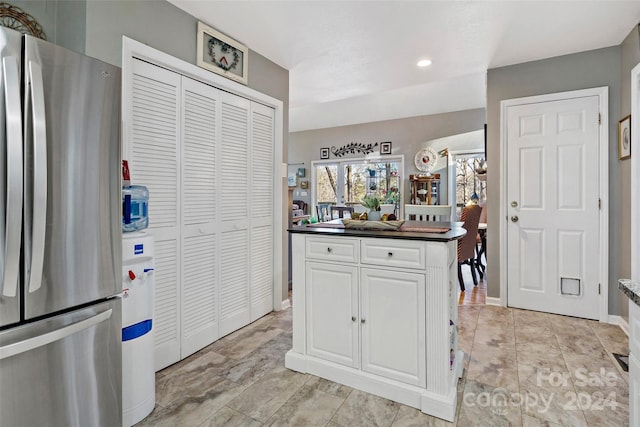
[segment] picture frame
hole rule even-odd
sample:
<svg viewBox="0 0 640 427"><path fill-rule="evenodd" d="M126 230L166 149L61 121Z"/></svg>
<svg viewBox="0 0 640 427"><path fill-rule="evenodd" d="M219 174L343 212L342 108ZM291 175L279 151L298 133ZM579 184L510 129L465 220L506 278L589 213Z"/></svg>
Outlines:
<svg viewBox="0 0 640 427"><path fill-rule="evenodd" d="M306 173L306 169L304 168L298 168L297 171L297 176L301 178L304 178Z"/></svg>
<svg viewBox="0 0 640 427"><path fill-rule="evenodd" d="M304 180L300 181L300 188L305 190L308 189L309 185L309 184L308 180Z"/></svg>
<svg viewBox="0 0 640 427"><path fill-rule="evenodd" d="M198 66L235 81L246 85L248 82L248 61L249 51L246 46L212 28L201 22L198 22L197 29L197 56L196 60Z"/></svg>
<svg viewBox="0 0 640 427"><path fill-rule="evenodd" d="M383 155L390 155L392 152L392 142L381 142L380 145L380 154Z"/></svg>
<svg viewBox="0 0 640 427"><path fill-rule="evenodd" d="M288 186L291 187L296 187L297 185L297 180L296 173L292 172L288 174Z"/></svg>
<svg viewBox="0 0 640 427"><path fill-rule="evenodd" d="M619 160L629 159L631 156L631 116L627 114L627 116L618 121L618 146Z"/></svg>
<svg viewBox="0 0 640 427"><path fill-rule="evenodd" d="M329 159L330 154L330 150L327 146L326 148L321 148L320 151L320 158L321 160L325 159Z"/></svg>

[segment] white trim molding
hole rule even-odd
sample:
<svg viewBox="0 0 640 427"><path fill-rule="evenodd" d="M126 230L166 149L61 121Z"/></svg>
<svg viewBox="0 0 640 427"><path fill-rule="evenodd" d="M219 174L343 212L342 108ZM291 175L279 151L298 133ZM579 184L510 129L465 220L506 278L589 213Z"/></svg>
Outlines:
<svg viewBox="0 0 640 427"><path fill-rule="evenodd" d="M486 297L485 300L485 305L499 306L503 306L501 298L490 297Z"/></svg>
<svg viewBox="0 0 640 427"><path fill-rule="evenodd" d="M640 216L640 115L640 64L638 64L631 71L631 144L631 229L631 280L640 281L640 265L637 261L640 257L640 225L638 219Z"/></svg>
<svg viewBox="0 0 640 427"><path fill-rule="evenodd" d="M507 111L509 107L526 104L546 102L580 97L597 96L599 100L600 123L599 132L599 160L598 171L600 179L598 192L601 202L599 229L600 233L599 262L599 281L605 291L600 294L599 318L600 322L609 322L608 305L609 297L608 293L609 233L609 173L608 163L609 159L609 146L608 87L599 87L587 89L504 100L500 104L500 199L499 203L500 215L499 227L500 233L499 255L500 263L503 267L500 272L500 305L507 306L508 279L507 272L507 198L507 119Z"/></svg>

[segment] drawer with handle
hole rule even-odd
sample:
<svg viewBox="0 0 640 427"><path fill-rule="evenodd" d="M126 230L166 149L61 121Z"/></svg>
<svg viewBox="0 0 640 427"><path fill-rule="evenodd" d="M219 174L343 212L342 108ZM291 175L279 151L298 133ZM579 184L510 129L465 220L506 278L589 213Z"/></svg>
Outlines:
<svg viewBox="0 0 640 427"><path fill-rule="evenodd" d="M324 260L328 260L354 263L358 262L358 239L336 238L306 237L306 257L309 259Z"/></svg>
<svg viewBox="0 0 640 427"><path fill-rule="evenodd" d="M382 239L362 239L361 244L361 263L382 266L387 266L417 269L424 269L426 265L426 250L424 242L418 241L409 241Z"/></svg>

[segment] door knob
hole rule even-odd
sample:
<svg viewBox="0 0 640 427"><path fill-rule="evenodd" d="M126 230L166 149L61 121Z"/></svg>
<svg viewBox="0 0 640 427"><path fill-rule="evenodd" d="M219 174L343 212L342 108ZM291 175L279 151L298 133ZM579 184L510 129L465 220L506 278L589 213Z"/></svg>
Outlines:
<svg viewBox="0 0 640 427"><path fill-rule="evenodd" d="M515 223L516 221L517 223L519 219L517 215L516 217L515 215L511 217L511 221Z"/></svg>
<svg viewBox="0 0 640 427"><path fill-rule="evenodd" d="M511 204L512 207L515 208L519 205L518 204L516 201L512 201Z"/></svg>
<svg viewBox="0 0 640 427"><path fill-rule="evenodd" d="M351 319L354 323L356 320L357 320L355 316L352 316Z"/></svg>

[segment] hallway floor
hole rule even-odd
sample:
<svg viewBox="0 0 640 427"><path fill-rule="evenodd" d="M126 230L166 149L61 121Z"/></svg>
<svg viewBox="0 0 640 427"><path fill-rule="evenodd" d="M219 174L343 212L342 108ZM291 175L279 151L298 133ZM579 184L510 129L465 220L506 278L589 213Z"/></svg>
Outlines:
<svg viewBox="0 0 640 427"><path fill-rule="evenodd" d="M250 325L227 336L186 359L157 373L156 409L138 426L251 426L272 425L348 427L367 426L623 426L628 424L628 373L623 372L613 357L612 352L628 354L628 339L619 327L588 320L522 310L476 304L459 306L459 346L466 353L464 373L458 384L458 407L455 424L449 423L422 413L416 409L312 376L291 371L284 367L284 355L291 347L291 309L267 315Z"/></svg>

